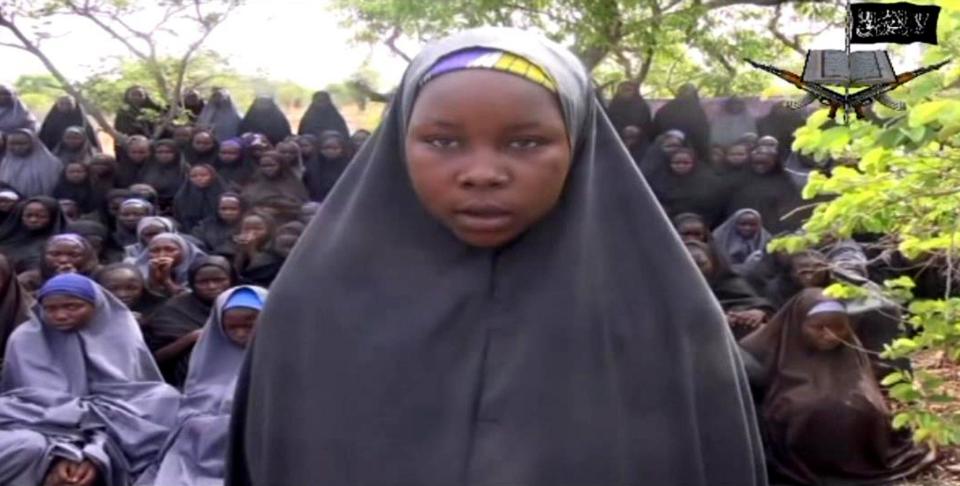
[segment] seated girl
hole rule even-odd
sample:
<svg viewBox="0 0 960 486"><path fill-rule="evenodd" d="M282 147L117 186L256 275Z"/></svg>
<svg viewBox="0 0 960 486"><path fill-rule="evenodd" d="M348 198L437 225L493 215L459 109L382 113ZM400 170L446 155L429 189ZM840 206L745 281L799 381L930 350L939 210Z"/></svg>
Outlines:
<svg viewBox="0 0 960 486"><path fill-rule="evenodd" d="M0 386L0 484L12 486L92 486L125 486L140 475L160 449L174 424L179 403L179 393L165 384L145 345L133 315L122 303L86 277L74 273L51 278L38 293L38 303L30 320L15 329L9 341Z"/></svg>
<svg viewBox="0 0 960 486"><path fill-rule="evenodd" d="M847 485L887 484L916 473L932 462L934 456L912 444L909 431L895 431L891 426L890 412L872 371L869 359L860 349L859 341L851 330L849 319L843 304L825 297L820 289L811 288L802 291L789 301L773 319L760 330L741 341L741 346L758 361L763 372L758 384L762 390L759 414L772 482L806 485L842 484Z"/></svg>
<svg viewBox="0 0 960 486"><path fill-rule="evenodd" d="M725 261L728 266L735 270L745 263L748 257L757 252L763 252L767 244L772 238L770 234L763 226L763 220L761 214L757 211L749 208L745 208L737 211L713 231L713 238L719 251L718 256Z"/></svg>
<svg viewBox="0 0 960 486"><path fill-rule="evenodd" d="M187 291L188 270L195 261L205 255L202 251L179 234L166 232L158 234L151 239L145 251L140 254L134 263L140 271L146 283L147 290L163 297L172 297Z"/></svg>
<svg viewBox="0 0 960 486"><path fill-rule="evenodd" d="M146 291L146 284L139 270L135 265L126 263L116 263L105 266L97 272L95 279L101 286L113 295L130 309L141 326L145 324L156 310L166 302L164 298Z"/></svg>
<svg viewBox="0 0 960 486"><path fill-rule="evenodd" d="M236 279L230 262L220 256L208 256L198 259L190 268L188 274L188 286L191 291L179 295L170 299L153 314L144 329L145 338L167 382L179 388L183 385L187 372L191 351L200 336L200 332L210 313L215 299L235 283Z"/></svg>
<svg viewBox="0 0 960 486"><path fill-rule="evenodd" d="M166 444L154 483L158 486L191 486L223 484L228 431L236 379L246 347L255 328L255 324L267 296L266 288L244 286L226 290L217 300L192 355L179 415L179 427Z"/></svg>
<svg viewBox="0 0 960 486"><path fill-rule="evenodd" d="M43 261L40 268L42 279L47 280L57 275L67 273L78 273L88 277L95 273L99 267L99 260L93 245L84 238L76 234L70 233L65 233L50 237L45 247Z"/></svg>

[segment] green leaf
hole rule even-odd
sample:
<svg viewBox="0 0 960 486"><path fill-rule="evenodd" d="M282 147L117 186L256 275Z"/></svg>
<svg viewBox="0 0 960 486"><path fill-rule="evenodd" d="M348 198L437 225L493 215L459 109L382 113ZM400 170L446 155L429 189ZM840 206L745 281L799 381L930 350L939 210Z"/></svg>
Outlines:
<svg viewBox="0 0 960 486"><path fill-rule="evenodd" d="M883 378L880 384L883 386L889 386L901 382L904 378L903 374L899 371L894 371Z"/></svg>
<svg viewBox="0 0 960 486"><path fill-rule="evenodd" d="M939 113L944 109L947 102L946 100L939 100L920 104L921 105L911 108L909 116L909 125L911 128L920 127L938 119L937 118Z"/></svg>
<svg viewBox="0 0 960 486"><path fill-rule="evenodd" d="M902 429L906 427L910 422L912 417L907 413L900 413L896 414L892 422L893 429Z"/></svg>

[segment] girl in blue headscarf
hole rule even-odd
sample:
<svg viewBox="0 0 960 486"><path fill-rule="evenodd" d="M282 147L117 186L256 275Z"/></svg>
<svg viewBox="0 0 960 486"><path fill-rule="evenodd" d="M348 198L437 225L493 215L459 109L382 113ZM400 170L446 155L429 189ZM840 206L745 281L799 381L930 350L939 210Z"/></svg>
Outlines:
<svg viewBox="0 0 960 486"><path fill-rule="evenodd" d="M165 384L145 344L133 314L117 299L86 277L76 274L66 274L52 278L39 290L31 319L17 328L10 338L0 384L0 484L12 486L35 486L39 484L53 484L122 486L129 484L144 471L163 444L175 420L179 402L177 391Z"/></svg>

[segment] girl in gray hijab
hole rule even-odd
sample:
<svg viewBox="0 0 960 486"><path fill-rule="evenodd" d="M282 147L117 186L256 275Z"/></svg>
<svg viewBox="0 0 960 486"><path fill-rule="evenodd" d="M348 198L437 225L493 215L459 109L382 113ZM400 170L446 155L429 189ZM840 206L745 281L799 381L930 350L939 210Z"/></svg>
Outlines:
<svg viewBox="0 0 960 486"><path fill-rule="evenodd" d="M143 472L162 446L175 420L179 403L179 394L163 382L132 313L117 299L85 276L65 273L50 280L39 290L31 319L15 329L10 339L0 386L0 484L11 486L32 486L47 484L126 486Z"/></svg>
<svg viewBox="0 0 960 486"><path fill-rule="evenodd" d="M60 177L63 167L61 161L44 146L33 131L26 129L18 129L7 135L7 143L6 152L0 164L0 181L8 184L13 187L21 194L26 197L45 195L51 195Z"/></svg>
<svg viewBox="0 0 960 486"><path fill-rule="evenodd" d="M722 259L729 269L738 270L754 252L763 252L773 236L764 228L762 215L754 209L745 208L737 211L713 231L713 236L718 258Z"/></svg>
<svg viewBox="0 0 960 486"><path fill-rule="evenodd" d="M167 442L157 468L158 472L152 484L159 486L204 486L222 483L225 472L225 462L230 416L237 377L254 324L267 297L267 289L253 286L240 286L228 290L218 297L192 353L178 420L179 426Z"/></svg>
<svg viewBox="0 0 960 486"><path fill-rule="evenodd" d="M6 85L0 84L0 134L8 134L16 130L25 129L32 131L36 130L36 118L23 103L12 88Z"/></svg>
<svg viewBox="0 0 960 486"><path fill-rule="evenodd" d="M465 485L570 486L615 485L766 485L762 450L746 378L724 316L601 108L583 65L569 51L537 35L511 29L485 28L463 32L430 45L410 64L384 122L359 152L316 215L275 282L237 384L226 485Z"/></svg>
<svg viewBox="0 0 960 486"><path fill-rule="evenodd" d="M220 88L214 88L210 100L206 104L197 119L196 125L199 127L210 128L214 133L217 140L226 140L237 136L240 124L242 119L236 106L230 94L226 89Z"/></svg>

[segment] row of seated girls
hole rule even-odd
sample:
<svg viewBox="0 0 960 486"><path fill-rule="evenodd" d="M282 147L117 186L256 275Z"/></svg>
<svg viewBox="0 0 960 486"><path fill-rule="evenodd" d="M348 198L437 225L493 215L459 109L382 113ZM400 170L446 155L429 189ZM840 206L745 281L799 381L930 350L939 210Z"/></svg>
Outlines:
<svg viewBox="0 0 960 486"><path fill-rule="evenodd" d="M247 345L255 329L256 320L267 298L267 290L250 285L230 288L218 295L195 347L182 393L166 383L144 339L134 313L117 297L86 276L68 272L49 279L37 293L34 305L21 311L28 319L11 333L0 380L0 484L12 486L91 486L213 484L222 482L229 421L235 381ZM5 295L22 293L5 267Z"/></svg>

